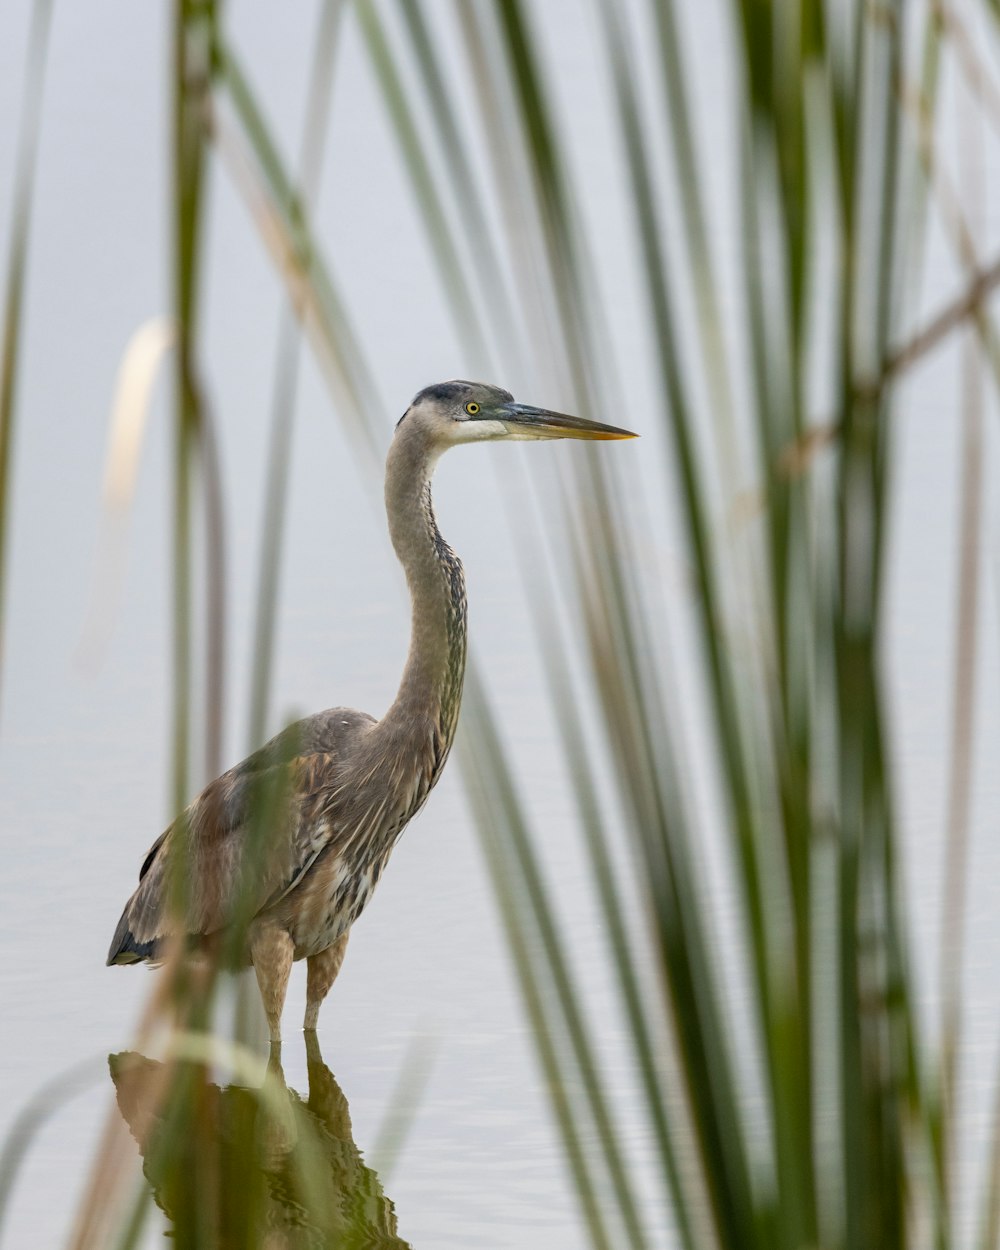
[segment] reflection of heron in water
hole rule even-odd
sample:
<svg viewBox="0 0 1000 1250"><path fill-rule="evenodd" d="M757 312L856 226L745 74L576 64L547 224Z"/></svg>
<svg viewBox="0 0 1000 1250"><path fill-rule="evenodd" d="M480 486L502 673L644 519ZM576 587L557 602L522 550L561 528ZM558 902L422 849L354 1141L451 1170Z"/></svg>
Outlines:
<svg viewBox="0 0 1000 1250"><path fill-rule="evenodd" d="M197 946L232 928L240 916L246 931L237 960L255 967L273 1041L280 1039L280 1019L292 960L308 959L306 1029L316 1029L319 1008L341 966L350 928L372 895L402 829L424 804L447 759L457 722L466 658L466 598L462 565L436 527L429 485L436 461L450 446L492 440L633 438L618 428L515 403L509 393L494 386L454 381L421 390L397 426L386 463L385 496L391 541L406 573L412 600L411 648L397 697L380 721L353 709L335 708L298 722L250 757L211 783L149 850L140 872L140 882L119 920L108 955L109 965L157 960L172 934ZM172 847L183 857L184 881L172 880L170 869ZM352 541L349 526L325 541ZM178 884L186 891L181 905Z"/></svg>
<svg viewBox="0 0 1000 1250"><path fill-rule="evenodd" d="M286 1085L276 1050L269 1065L276 1096L262 1097L260 1091L232 1085L222 1088L205 1080L203 1066L185 1063L172 1068L131 1051L110 1055L109 1063L119 1109L143 1155L143 1170L157 1203L170 1220L176 1244L212 1244L222 1250L244 1250L256 1246L278 1250L411 1250L396 1233L396 1213L375 1172L366 1166L353 1137L347 1100L321 1055L315 1032L306 1034L309 1096L305 1099Z"/></svg>

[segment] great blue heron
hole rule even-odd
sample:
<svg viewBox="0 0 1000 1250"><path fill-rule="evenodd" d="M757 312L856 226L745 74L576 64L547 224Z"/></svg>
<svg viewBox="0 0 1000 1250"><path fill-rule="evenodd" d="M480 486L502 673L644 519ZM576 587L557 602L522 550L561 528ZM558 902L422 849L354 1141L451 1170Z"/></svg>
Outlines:
<svg viewBox="0 0 1000 1250"><path fill-rule="evenodd" d="M157 960L169 938L182 936L194 945L247 920L240 959L254 966L273 1042L280 1041L280 1019L292 962L307 959L306 1030L316 1029L319 1008L341 967L350 928L372 895L402 829L423 806L447 759L457 723L466 659L466 596L462 564L436 528L429 483L438 457L452 445L493 440L634 438L627 430L513 402L509 392L486 384L452 381L422 389L399 422L386 460L385 499L391 541L406 574L412 605L411 646L397 696L381 720L351 709L334 708L297 722L208 786L153 845L141 866L139 885L124 909L109 950L108 965ZM185 861L183 890L172 889L171 849L181 839ZM263 794L279 794L267 816L267 838L252 837Z"/></svg>

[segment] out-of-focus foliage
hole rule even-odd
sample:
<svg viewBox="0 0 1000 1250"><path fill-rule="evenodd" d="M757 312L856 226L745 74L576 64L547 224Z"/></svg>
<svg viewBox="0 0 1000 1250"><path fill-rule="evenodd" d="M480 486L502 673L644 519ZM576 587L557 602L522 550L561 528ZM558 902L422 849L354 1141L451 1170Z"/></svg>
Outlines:
<svg viewBox="0 0 1000 1250"><path fill-rule="evenodd" d="M237 1085L221 1088L206 1079L203 1065L179 1063L175 1070L130 1051L108 1057L119 1109L142 1153L145 1176L179 1243L241 1248L258 1244L290 1247L335 1246L360 1250L406 1250L407 1244L397 1235L395 1214L375 1173L365 1165L353 1139L347 1099L320 1055L315 1033L306 1035L309 1089L307 1099L286 1087L279 1059L272 1058L266 1077L267 1093Z"/></svg>
<svg viewBox="0 0 1000 1250"><path fill-rule="evenodd" d="M911 324L909 295L919 286L934 178L939 68L946 57L969 73L967 19L977 4L721 0L731 150L707 148L678 0L587 0L581 7L597 28L631 211L633 253L653 346L647 387L666 449L662 491L675 495L686 543L701 667L693 683L719 801L716 819L737 891L737 938L749 1018L737 1028L720 971L719 913L701 878L701 815L690 803L690 744L682 737L660 596L634 569L646 519L636 481L611 458L581 453L553 504L566 520L548 538L556 582L529 566L539 636L634 1062L662 1192L654 1199L637 1185L555 900L483 682L469 671L462 762L584 1220L595 1248L660 1245L662 1207L670 1205L676 1245L753 1250L956 1245L954 1093L960 1037L953 951L941 1032L923 1037L914 1009L909 945L896 874L899 842L889 756L881 636L894 386L900 375L961 324L976 330L993 369L995 333L986 303L1000 270L981 261L954 202L942 214L967 271L968 288L926 325ZM583 416L618 413L624 393L585 215L549 73L551 55L532 7L518 0L428 6L417 0L361 0L323 5L308 125L319 134L338 21L358 22L471 369L543 381ZM309 193L320 147L307 137L301 178L269 132L266 109L227 40L223 11L189 0L175 4L173 166L175 369L175 797L185 802L192 727L192 468L211 465L213 444L199 385L204 168L217 159L247 201L366 471L378 470L381 414L365 353L310 222ZM323 1229L333 1245L398 1245L391 1210L344 1130L313 1104L337 1088L317 1058L306 1105L271 1074L260 1097L210 1084L203 1067L111 1059L120 1106L142 1148L151 1189L188 1246L231 1245L237 1217L241 1244L296 1244L301 1227ZM264 732L293 380L289 338L276 388L268 544L262 554L252 738ZM0 438L9 440L26 227L16 216L8 291ZM729 161L739 238L731 274L708 227L717 161ZM221 599L207 616L209 761L216 759L225 616ZM981 1245L997 1244L1000 1154L995 1148L982 1201ZM957 927L961 904L962 820L954 820L945 932ZM959 672L970 672L975 570L965 576ZM472 73L450 74L436 30L447 21ZM227 1168L252 1166L261 1165L236 1213ZM624 827L635 881L613 859L611 829ZM145 1189L118 1237L133 1245L149 1195ZM209 509L208 551L221 570L222 520ZM190 994L194 981L172 967L162 999ZM90 1205L125 1156L109 1147ZM968 760L957 750L952 791L960 808ZM731 511L749 488L753 501L734 540ZM724 323L724 293L737 292L738 333ZM958 681L956 731L968 724L968 688ZM355 1196L365 1211L361 1224L334 1224ZM208 1022L209 995L189 1014L192 1028ZM160 1148L167 1133L181 1134L186 1152Z"/></svg>

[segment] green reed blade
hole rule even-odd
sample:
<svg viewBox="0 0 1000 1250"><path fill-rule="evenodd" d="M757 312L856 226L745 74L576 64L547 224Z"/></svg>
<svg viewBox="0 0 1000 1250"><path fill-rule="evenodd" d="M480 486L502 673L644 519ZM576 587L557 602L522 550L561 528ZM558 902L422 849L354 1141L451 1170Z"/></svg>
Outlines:
<svg viewBox="0 0 1000 1250"><path fill-rule="evenodd" d="M130 1211L122 1222L120 1235L115 1244L116 1250L132 1250L140 1244L152 1206L152 1193L144 1177L136 1186L136 1191Z"/></svg>
<svg viewBox="0 0 1000 1250"><path fill-rule="evenodd" d="M594 783L595 766L581 731L582 709L578 702L561 641L565 634L558 623L547 580L537 568L528 570L527 600L534 610L537 637L541 645L552 707L556 715L574 789L580 822L591 863L593 881L608 929L608 941L630 1027L650 1118L664 1165L666 1189L672 1201L683 1246L692 1248L697 1244L667 1112L667 1095L656 1058L652 1019L657 1019L664 1004L655 1000L647 1006L639 976L639 954L628 934L616 871L607 846L607 829ZM528 549L523 556L527 561L532 553Z"/></svg>
<svg viewBox="0 0 1000 1250"><path fill-rule="evenodd" d="M266 737L269 708L282 545L287 512L288 488L300 352L297 321L287 309L282 316L277 347L271 406L271 432L258 572L258 586L253 651L249 725L250 749L256 749ZM318 186L333 83L333 69L343 10L342 0L328 0L321 8L314 50L301 145L299 190L292 195L308 210ZM261 149L270 155L273 168L276 157L266 139ZM246 84L240 81L239 89L246 91Z"/></svg>
<svg viewBox="0 0 1000 1250"><path fill-rule="evenodd" d="M268 195L260 209L272 214L261 224L280 232L282 277L293 287L292 307L300 314L313 341L339 415L345 420L370 475L378 470L382 460L384 431L389 426L367 356L352 326L349 313L315 237L308 214L296 194L258 102L231 47L217 31L214 55L218 73L257 164L251 175L257 179L252 187L238 180L239 189L247 196L251 192Z"/></svg>
<svg viewBox="0 0 1000 1250"><path fill-rule="evenodd" d="M203 122L210 64L211 32L215 5L194 0L175 0L173 38L174 86L172 117L173 201L173 311L178 332L174 358L175 447L174 452L174 593L173 648L174 680L172 804L180 813L189 797L189 759L192 671L191 637L192 599L191 576L192 514L190 482L196 431L201 423L201 381L197 359L197 328L205 138Z"/></svg>
<svg viewBox="0 0 1000 1250"><path fill-rule="evenodd" d="M993 1104L991 1124L990 1142L986 1157L987 1168L983 1188L978 1243L978 1250L996 1250L1000 1245L1000 1065L995 1065L997 1069L994 1078Z"/></svg>
<svg viewBox="0 0 1000 1250"><path fill-rule="evenodd" d="M507 817L507 831L525 900L530 905L563 1018L572 1057L579 1070L587 1100L588 1111L593 1120L631 1245L639 1247L647 1245L632 1185L621 1151L619 1130L608 1102L607 1088L585 1026L581 997L561 938L550 893L533 847L497 730L480 683L477 670L473 669L468 680L468 694L478 711L479 740L478 749L482 757L493 762L493 783Z"/></svg>
<svg viewBox="0 0 1000 1250"><path fill-rule="evenodd" d="M484 202L488 190L480 186L459 119L460 100L453 97L449 72L435 46L435 40L418 0L395 0L404 21L410 49L420 75L443 156L443 172L451 183L455 201L461 216L467 248L477 272L484 314L490 320L494 335L503 342L505 355L515 362L523 359L524 349L518 329L520 319L515 313L492 234Z"/></svg>
<svg viewBox="0 0 1000 1250"><path fill-rule="evenodd" d="M15 1118L5 1137L0 1154L0 1244L2 1244L4 1222L9 1213L11 1196L16 1183L18 1174L28 1155L33 1139L66 1102L104 1076L104 1056L97 1059L89 1058L52 1078L34 1093Z"/></svg>
<svg viewBox="0 0 1000 1250"><path fill-rule="evenodd" d="M408 98L373 0L358 0L354 8L395 134L445 287L448 300L471 360L488 364L489 352L480 322L478 305L466 279L463 264L454 244L452 228L437 188L437 183L415 123Z"/></svg>
<svg viewBox="0 0 1000 1250"><path fill-rule="evenodd" d="M0 345L0 691L3 679L8 535L12 505L12 475L17 389L35 167L40 139L42 102L53 5L51 0L34 0L25 71L25 87L13 185L13 200L3 307L3 330Z"/></svg>
<svg viewBox="0 0 1000 1250"><path fill-rule="evenodd" d="M598 1190L587 1163L580 1115L592 1116L629 1238L628 1244L638 1247L646 1245L631 1186L626 1174L596 1066L581 1020L579 999L555 927L550 904L526 836L524 818L482 688L473 670L466 679L466 719L474 728L477 744L463 773L484 833L494 827L497 833L483 842L495 869L493 880L512 896L516 914L535 920L540 949L526 948L518 966L533 1022L549 1021L536 1036L566 1144L574 1156L574 1174L593 1229L601 1244L607 1244L597 1201ZM576 1094L577 1111L566 1100L567 1059L577 1066L587 1100ZM520 945L524 919L508 925L508 938ZM550 981L555 1000L540 991L540 976ZM541 1015L542 1002L549 1003L545 1017ZM497 845L504 859L495 860ZM489 789L481 788L488 776Z"/></svg>
<svg viewBox="0 0 1000 1250"><path fill-rule="evenodd" d="M609 1238L602 1206L586 1155L579 1109L575 1104L573 1084L564 1080L564 1063L556 1043L558 1024L551 1019L549 1001L542 988L537 958L528 945L522 920L523 894L512 871L505 845L506 809L498 803L492 790L483 784L479 755L470 750L467 763L463 763L463 777L490 868L490 875L510 945L556 1118L567 1155L567 1161L594 1250L610 1250L613 1244ZM479 724L479 706L466 707L465 723ZM459 739L460 752L466 752L464 732Z"/></svg>

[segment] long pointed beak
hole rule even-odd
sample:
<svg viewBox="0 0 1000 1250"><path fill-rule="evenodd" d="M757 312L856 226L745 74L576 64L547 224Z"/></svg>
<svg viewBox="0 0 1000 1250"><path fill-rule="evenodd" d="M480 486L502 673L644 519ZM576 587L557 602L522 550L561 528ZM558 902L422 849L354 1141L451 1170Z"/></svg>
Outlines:
<svg viewBox="0 0 1000 1250"><path fill-rule="evenodd" d="M634 433L618 427L522 404L510 403L504 405L498 416L512 437L522 439L544 439L567 438L590 440L612 440L639 437Z"/></svg>

